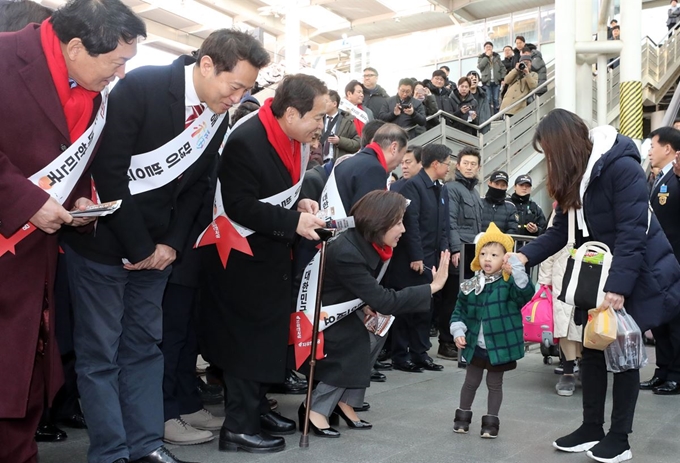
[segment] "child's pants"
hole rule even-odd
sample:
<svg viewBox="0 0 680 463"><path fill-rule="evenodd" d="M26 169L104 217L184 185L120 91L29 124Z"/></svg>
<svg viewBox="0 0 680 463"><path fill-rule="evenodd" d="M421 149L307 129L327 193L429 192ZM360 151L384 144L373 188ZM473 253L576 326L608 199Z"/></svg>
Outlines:
<svg viewBox="0 0 680 463"><path fill-rule="evenodd" d="M466 369L466 377L461 391L460 406L460 410L470 410L476 394L476 392L482 381L484 369L469 363ZM503 397L502 387L503 379L503 372L495 372L487 371L486 381L488 390L488 407L487 414L490 415L498 416Z"/></svg>

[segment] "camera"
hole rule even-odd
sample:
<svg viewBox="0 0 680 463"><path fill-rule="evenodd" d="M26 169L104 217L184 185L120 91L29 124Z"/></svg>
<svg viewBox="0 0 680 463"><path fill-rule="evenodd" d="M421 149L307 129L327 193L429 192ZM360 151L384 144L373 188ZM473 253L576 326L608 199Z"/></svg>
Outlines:
<svg viewBox="0 0 680 463"><path fill-rule="evenodd" d="M524 71L526 68L526 64L522 62L520 62L518 66L518 68L520 71Z"/></svg>
<svg viewBox="0 0 680 463"><path fill-rule="evenodd" d="M410 103L403 103L399 105L402 111L404 110L412 107L412 104Z"/></svg>

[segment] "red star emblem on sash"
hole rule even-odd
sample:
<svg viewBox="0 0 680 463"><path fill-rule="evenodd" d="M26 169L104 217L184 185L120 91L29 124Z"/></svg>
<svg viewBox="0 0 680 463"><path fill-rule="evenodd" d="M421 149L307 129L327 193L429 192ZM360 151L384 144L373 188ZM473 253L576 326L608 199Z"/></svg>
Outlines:
<svg viewBox="0 0 680 463"><path fill-rule="evenodd" d="M226 268L228 258L232 249L242 252L250 256L254 255L246 238L240 235L226 216L220 215L209 225L205 233L199 242L195 247L199 247L211 244L215 244L219 255L223 265Z"/></svg>
<svg viewBox="0 0 680 463"><path fill-rule="evenodd" d="M33 224L27 223L20 229L18 231L8 238L4 238L0 233L0 257L6 253L9 252L16 255L15 247L18 243L29 235L37 229Z"/></svg>

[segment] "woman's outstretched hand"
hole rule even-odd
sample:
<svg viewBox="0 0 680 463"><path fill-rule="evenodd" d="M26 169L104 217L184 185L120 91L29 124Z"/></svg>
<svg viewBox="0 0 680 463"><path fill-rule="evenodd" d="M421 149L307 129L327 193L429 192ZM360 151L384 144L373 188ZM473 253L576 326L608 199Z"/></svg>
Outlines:
<svg viewBox="0 0 680 463"><path fill-rule="evenodd" d="M433 294L442 289L448 277L449 263L451 258L448 250L441 253L440 258L439 268L433 267L432 269L433 281L430 286Z"/></svg>

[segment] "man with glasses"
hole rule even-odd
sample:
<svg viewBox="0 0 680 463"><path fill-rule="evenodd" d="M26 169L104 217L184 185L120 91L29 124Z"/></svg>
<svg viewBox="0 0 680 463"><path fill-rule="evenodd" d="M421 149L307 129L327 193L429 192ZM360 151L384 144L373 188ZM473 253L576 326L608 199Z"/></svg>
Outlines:
<svg viewBox="0 0 680 463"><path fill-rule="evenodd" d="M386 285L397 290L433 281L431 268L436 265L441 252L449 249L448 195L441 181L447 176L451 162L451 150L443 144L429 144L422 149L422 169L408 180L398 192L411 201L404 217L405 232L396 247L386 277ZM393 368L407 372L418 373L425 371L441 371L443 366L434 363L427 353L431 346L429 335L433 312L441 299L435 299L430 313L411 313L397 316L392 329L392 352Z"/></svg>
<svg viewBox="0 0 680 463"><path fill-rule="evenodd" d="M386 91L382 87L377 84L378 78L378 71L372 67L368 67L363 70L363 84L364 90L363 107L370 109L375 117L379 114L382 107L389 97Z"/></svg>
<svg viewBox="0 0 680 463"><path fill-rule="evenodd" d="M385 100L380 110L378 118L387 122L392 122L408 131L410 140L425 131L426 117L425 108L420 100L413 98L415 83L410 78L404 78L399 81L398 91L397 95Z"/></svg>

